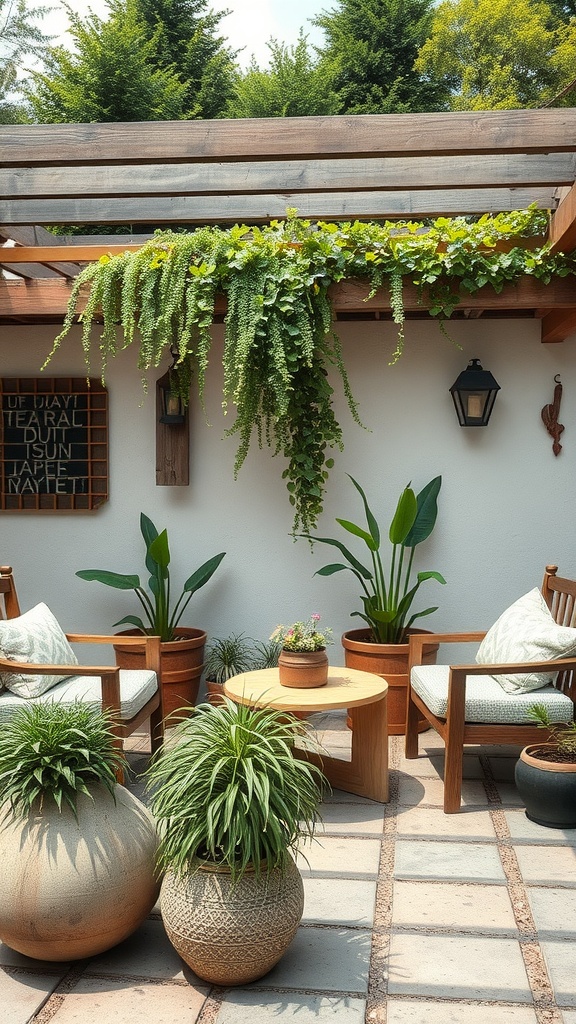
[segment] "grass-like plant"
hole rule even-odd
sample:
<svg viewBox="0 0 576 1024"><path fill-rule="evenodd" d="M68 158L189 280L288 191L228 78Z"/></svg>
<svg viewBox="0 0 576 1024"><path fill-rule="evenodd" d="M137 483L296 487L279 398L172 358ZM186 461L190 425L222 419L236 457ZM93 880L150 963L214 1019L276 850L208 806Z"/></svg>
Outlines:
<svg viewBox="0 0 576 1024"><path fill-rule="evenodd" d="M125 754L114 746L112 715L96 705L78 701L70 704L49 701L23 706L0 730L0 803L9 802L14 816L24 819L36 805L41 812L47 801L53 801L59 809L68 804L76 816L78 793L90 794L90 785L103 784L113 796L116 783L116 770L126 768Z"/></svg>
<svg viewBox="0 0 576 1024"><path fill-rule="evenodd" d="M305 731L306 726L289 715L269 708L256 709L235 703L226 698L220 706L202 704L193 709L192 716L182 721L172 730L171 743L154 755L146 775L151 794L151 809L157 821L160 835L159 867L185 876L197 869L198 858L226 865L236 881L252 864L257 874L283 866L301 839L312 839L318 817L317 811L325 778L315 765L294 757L292 750L295 737Z"/></svg>
<svg viewBox="0 0 576 1024"><path fill-rule="evenodd" d="M527 712L531 719L548 732L547 742L553 746L553 760L564 763L576 763L576 721L570 721L562 723L556 723L552 721L547 706L541 703L537 703L529 708Z"/></svg>
<svg viewBox="0 0 576 1024"><path fill-rule="evenodd" d="M228 636L212 638L208 644L204 669L205 678L210 681L222 684L234 676L245 672L274 667L277 663L281 645L273 641L256 640L243 633L235 633Z"/></svg>

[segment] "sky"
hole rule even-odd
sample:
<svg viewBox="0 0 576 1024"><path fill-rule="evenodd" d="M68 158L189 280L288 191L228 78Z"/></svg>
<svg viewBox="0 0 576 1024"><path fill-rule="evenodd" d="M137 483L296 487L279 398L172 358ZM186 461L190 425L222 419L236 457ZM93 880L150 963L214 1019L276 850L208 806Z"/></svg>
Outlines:
<svg viewBox="0 0 576 1024"><path fill-rule="evenodd" d="M237 58L240 65L246 68L253 54L261 67L268 65L269 50L265 43L272 37L291 46L297 42L299 30L302 26L312 45L321 45L324 33L310 25L309 20L324 10L330 10L335 6L331 0L209 0L208 6L216 12L228 9L232 12L220 22L220 28L223 35L229 38L233 48L243 49ZM45 32L58 36L64 45L68 45L69 39L65 34L68 21L66 14L59 0L42 0L37 6L54 7L41 24ZM67 0L70 8L84 15L88 8L104 19L109 14L104 0Z"/></svg>

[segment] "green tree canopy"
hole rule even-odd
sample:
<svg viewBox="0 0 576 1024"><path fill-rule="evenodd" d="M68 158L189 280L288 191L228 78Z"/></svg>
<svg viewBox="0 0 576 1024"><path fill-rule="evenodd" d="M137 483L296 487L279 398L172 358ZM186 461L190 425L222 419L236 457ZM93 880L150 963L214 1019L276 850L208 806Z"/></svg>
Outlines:
<svg viewBox="0 0 576 1024"><path fill-rule="evenodd" d="M413 71L413 66L420 48L428 36L432 17L432 0L339 0L336 9L322 12L312 23L326 31L326 45L319 50L323 70L332 80L340 105L339 112L356 114L423 111L442 109L445 103L445 94L431 75Z"/></svg>
<svg viewBox="0 0 576 1024"><path fill-rule="evenodd" d="M296 45L288 46L274 39L270 40L267 44L271 54L269 69L261 69L253 58L246 73L237 77L232 98L227 109L227 116L235 118L260 117L314 116L338 113L338 101L324 69L320 69L308 50L307 38L301 29Z"/></svg>
<svg viewBox="0 0 576 1024"><path fill-rule="evenodd" d="M160 29L150 38L147 25L140 16L137 0L108 0L110 18L104 21L90 11L84 18L67 8L70 24L69 31L77 48L74 53L61 46L50 48L45 57L45 72L32 72L33 83L25 90L35 118L39 123L137 121L180 119L186 116L184 107L186 88L173 68L168 69L155 66Z"/></svg>
<svg viewBox="0 0 576 1024"><path fill-rule="evenodd" d="M0 123L15 123L27 120L25 113L15 97L18 73L29 56L41 56L45 47L50 43L50 39L35 22L45 16L51 9L28 6L25 0L0 0Z"/></svg>
<svg viewBox="0 0 576 1024"><path fill-rule="evenodd" d="M419 72L440 80L450 93L450 108L455 110L513 109L537 106L553 97L576 76L576 24L563 24L558 27L549 5L539 0L445 0L436 10L430 36L422 47L415 65Z"/></svg>

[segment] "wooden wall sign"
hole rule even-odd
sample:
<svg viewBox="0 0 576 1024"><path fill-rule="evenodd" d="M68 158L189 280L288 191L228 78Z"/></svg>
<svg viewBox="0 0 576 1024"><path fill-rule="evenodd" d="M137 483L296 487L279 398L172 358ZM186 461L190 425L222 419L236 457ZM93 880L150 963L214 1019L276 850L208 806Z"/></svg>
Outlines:
<svg viewBox="0 0 576 1024"><path fill-rule="evenodd" d="M0 511L88 511L98 509L108 498L108 393L99 380L70 377L43 378L0 378Z"/></svg>

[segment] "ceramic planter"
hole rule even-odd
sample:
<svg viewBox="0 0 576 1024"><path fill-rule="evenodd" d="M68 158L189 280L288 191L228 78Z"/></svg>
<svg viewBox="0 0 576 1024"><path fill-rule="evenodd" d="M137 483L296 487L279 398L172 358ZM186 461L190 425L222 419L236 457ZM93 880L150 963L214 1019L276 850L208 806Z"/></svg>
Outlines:
<svg viewBox="0 0 576 1024"><path fill-rule="evenodd" d="M303 913L304 899L302 877L291 857L284 872L276 868L269 873L263 872L257 877L253 870L249 870L233 884L228 868L197 861L197 869L191 875L177 876L168 870L161 886L161 912L167 935L178 953L201 979L220 986L243 985L261 978L275 966L294 938Z"/></svg>
<svg viewBox="0 0 576 1024"><path fill-rule="evenodd" d="M78 793L78 820L66 804L61 813L52 801L47 801L41 812L31 813L25 821L14 819L6 804L0 811L0 941L26 956L45 961L68 961L93 956L114 946L134 932L149 914L157 899L160 884L155 875L154 861L157 847L157 836L153 819L146 807L119 784L115 790L115 800L104 786L93 786L90 796Z"/></svg>
<svg viewBox="0 0 576 1024"><path fill-rule="evenodd" d="M526 808L526 816L531 820L546 827L566 829L576 828L576 763L568 763L543 759L540 755L543 751L555 749L553 744L541 743L528 746L522 750L515 769L515 779L517 788Z"/></svg>
<svg viewBox="0 0 576 1024"><path fill-rule="evenodd" d="M178 640L161 643L161 680L164 717L166 718L183 707L190 707L196 705L204 658L204 649L207 637L206 632L195 628L177 627ZM138 669L144 667L144 652L123 646L119 643L114 645L117 666L124 669ZM125 630L117 634L119 637L140 635L140 630Z"/></svg>
<svg viewBox="0 0 576 1024"><path fill-rule="evenodd" d="M328 657L325 648L315 651L299 652L282 649L278 658L279 680L281 685L291 688L316 688L327 684L328 678Z"/></svg>
<svg viewBox="0 0 576 1024"><path fill-rule="evenodd" d="M345 665L349 668L372 672L386 679L388 683L388 730L391 735L405 735L406 727L409 643L395 644L378 644L370 641L371 632L367 628L351 630L344 633L341 640L345 653ZM436 660L438 644L428 646L424 653L424 664L434 664ZM421 732L429 728L429 723L420 715L418 731ZM428 632L423 630L410 630L409 633L423 633Z"/></svg>

